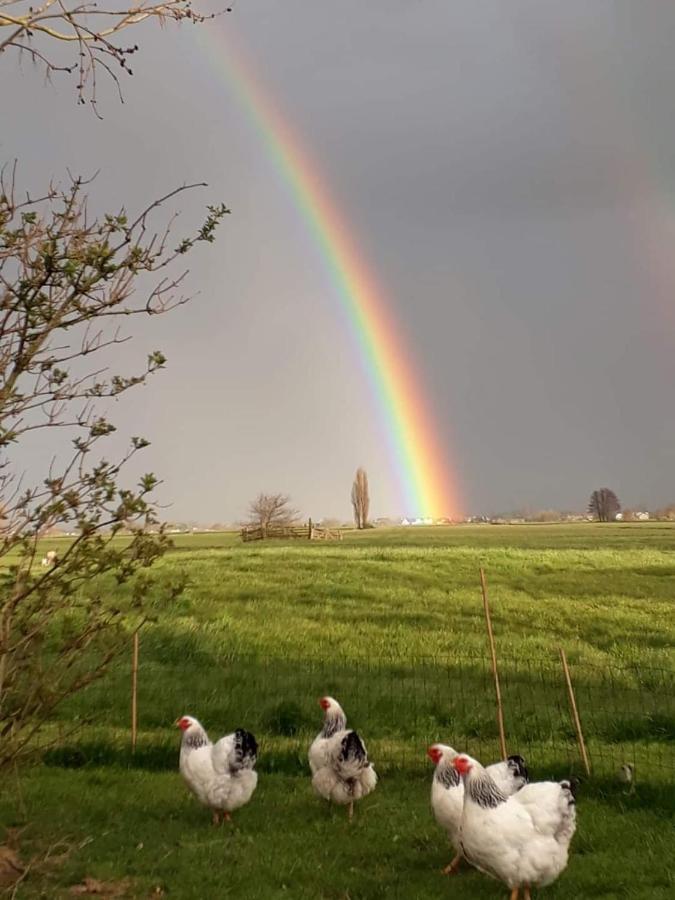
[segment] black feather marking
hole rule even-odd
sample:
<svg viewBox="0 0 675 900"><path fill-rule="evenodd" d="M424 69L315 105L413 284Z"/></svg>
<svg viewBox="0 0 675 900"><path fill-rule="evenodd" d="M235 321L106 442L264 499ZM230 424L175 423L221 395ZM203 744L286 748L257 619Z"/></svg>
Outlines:
<svg viewBox="0 0 675 900"><path fill-rule="evenodd" d="M345 728L347 723L346 717L342 711L338 713L331 711L327 711L324 719L324 723L321 733L321 737L325 738L329 738Z"/></svg>
<svg viewBox="0 0 675 900"><path fill-rule="evenodd" d="M580 783L579 779L574 776L567 780L560 782L561 786L565 792L571 795L570 804L571 805L575 804Z"/></svg>
<svg viewBox="0 0 675 900"><path fill-rule="evenodd" d="M193 727L184 732L183 741L184 745L191 749L196 749L208 745L208 738L204 730Z"/></svg>
<svg viewBox="0 0 675 900"><path fill-rule="evenodd" d="M507 758L507 763L509 768L515 776L523 779L525 783L529 783L529 772L526 766L524 758L519 755L512 755Z"/></svg>
<svg viewBox="0 0 675 900"><path fill-rule="evenodd" d="M364 764L368 764L366 749L360 737L357 732L352 730L346 734L341 743L341 749L339 758L341 761L354 760L358 761Z"/></svg>
<svg viewBox="0 0 675 900"><path fill-rule="evenodd" d="M236 768L253 768L257 759L258 745L256 739L253 734L243 729L237 729L234 733L234 744L236 763Z"/></svg>
<svg viewBox="0 0 675 900"><path fill-rule="evenodd" d="M457 786L459 784L461 777L459 773L453 766L446 763L437 765L434 775L434 779L443 785L447 789Z"/></svg>
<svg viewBox="0 0 675 900"><path fill-rule="evenodd" d="M466 780L465 785L465 789L473 800L479 805L485 808L495 808L506 801L506 797L499 789L491 777L486 773L481 772L474 775Z"/></svg>

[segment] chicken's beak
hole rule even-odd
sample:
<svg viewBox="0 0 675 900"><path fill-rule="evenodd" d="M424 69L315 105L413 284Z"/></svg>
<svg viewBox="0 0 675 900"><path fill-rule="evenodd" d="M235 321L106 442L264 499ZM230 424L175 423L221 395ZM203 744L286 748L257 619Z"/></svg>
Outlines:
<svg viewBox="0 0 675 900"><path fill-rule="evenodd" d="M180 724L181 720L179 717L174 723L174 727L180 727Z"/></svg>

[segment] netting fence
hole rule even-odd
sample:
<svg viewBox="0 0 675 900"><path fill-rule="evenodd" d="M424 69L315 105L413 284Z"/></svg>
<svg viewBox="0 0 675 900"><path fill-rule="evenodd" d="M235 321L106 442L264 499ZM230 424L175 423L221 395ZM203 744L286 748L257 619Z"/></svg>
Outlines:
<svg viewBox="0 0 675 900"><path fill-rule="evenodd" d="M177 737L171 726L178 714L196 715L214 737L240 726L253 731L260 741L260 768L268 770L300 771L306 764L307 747L320 728L322 713L317 702L322 695L332 695L343 705L350 725L364 736L373 762L382 770L429 771L426 748L439 740L489 763L501 756L493 674L489 657L459 652L446 657L397 657L341 658L330 654L316 659L223 654L205 677L194 678L194 661L188 658L183 664L162 662L152 650L145 655L142 640L138 678L138 755L163 749L173 766ZM570 670L593 777L615 777L623 764L633 765L638 782L671 782L675 776L675 673L671 670L631 664L591 664L570 659ZM553 654L539 657L500 656L499 667L507 752L523 755L539 777L570 772L584 774L561 658ZM76 699L101 740L113 739L128 746L130 723L130 666L120 666ZM62 714L67 718L73 713L66 707Z"/></svg>

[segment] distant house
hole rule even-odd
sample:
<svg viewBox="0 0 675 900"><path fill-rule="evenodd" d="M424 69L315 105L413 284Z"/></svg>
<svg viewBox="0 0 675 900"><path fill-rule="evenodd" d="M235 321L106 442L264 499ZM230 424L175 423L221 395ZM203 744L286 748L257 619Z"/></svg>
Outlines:
<svg viewBox="0 0 675 900"><path fill-rule="evenodd" d="M634 515L636 520L641 521L648 521L650 518L650 513L647 511L637 511Z"/></svg>

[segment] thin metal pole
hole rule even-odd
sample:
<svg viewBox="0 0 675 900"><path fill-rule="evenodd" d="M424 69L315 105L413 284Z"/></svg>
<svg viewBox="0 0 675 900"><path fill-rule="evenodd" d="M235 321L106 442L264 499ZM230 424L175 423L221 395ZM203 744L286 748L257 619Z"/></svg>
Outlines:
<svg viewBox="0 0 675 900"><path fill-rule="evenodd" d="M564 649L560 646L559 650L573 719L580 753L587 776L591 775L591 769L578 710L570 672L566 656Z"/></svg>
<svg viewBox="0 0 675 900"><path fill-rule="evenodd" d="M501 755L504 760L507 756L503 711L496 651L494 636L492 626L490 609L485 576L482 566L480 569L480 577L486 623L490 647L492 670L494 682L497 708L497 719L499 731L500 749Z"/></svg>

